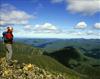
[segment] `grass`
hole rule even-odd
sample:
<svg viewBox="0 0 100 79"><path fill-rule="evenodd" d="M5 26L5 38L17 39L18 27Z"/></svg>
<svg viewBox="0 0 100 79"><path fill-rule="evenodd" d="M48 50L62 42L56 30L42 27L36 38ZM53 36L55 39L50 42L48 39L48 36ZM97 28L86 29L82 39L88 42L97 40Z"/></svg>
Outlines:
<svg viewBox="0 0 100 79"><path fill-rule="evenodd" d="M65 75L66 77L66 79L68 78L69 79L84 79L86 78L82 75L66 67L60 63L56 60L51 57L46 55L42 55L43 51L43 50L39 48L33 47L29 45L18 43L14 43L13 48L13 59L15 59L19 60L19 63L24 63L22 62L27 63L31 63L36 65L42 68L44 68L44 69L49 71L53 73L56 72L57 73L61 73ZM0 55L1 57L5 56L5 48L3 44L1 42L0 45Z"/></svg>

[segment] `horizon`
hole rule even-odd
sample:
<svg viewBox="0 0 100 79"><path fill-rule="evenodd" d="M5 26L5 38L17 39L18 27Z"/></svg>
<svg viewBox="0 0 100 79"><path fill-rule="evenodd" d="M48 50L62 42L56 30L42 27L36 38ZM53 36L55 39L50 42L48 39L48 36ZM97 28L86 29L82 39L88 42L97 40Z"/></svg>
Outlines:
<svg viewBox="0 0 100 79"><path fill-rule="evenodd" d="M39 38L41 37L14 37L14 39L60 39L64 40L62 39L67 40L68 39L69 40L73 40L71 39L76 40L81 40L79 39L88 40L100 40L99 38L58 38L46 37L45 38L43 37ZM3 38L1 37L0 37L1 40Z"/></svg>
<svg viewBox="0 0 100 79"><path fill-rule="evenodd" d="M1 4L0 9L0 37L2 37L2 32L4 32L7 26L11 25L14 29L14 37L23 38L49 38L66 39L81 39L79 38L88 39L100 39L100 17L99 19L100 14L100 10L99 3L100 5L100 0L91 0L93 1L87 0L79 0L81 1L76 0L72 1L74 0L22 0L24 1L18 0L1 0L0 3ZM86 5L87 4L89 5Z"/></svg>

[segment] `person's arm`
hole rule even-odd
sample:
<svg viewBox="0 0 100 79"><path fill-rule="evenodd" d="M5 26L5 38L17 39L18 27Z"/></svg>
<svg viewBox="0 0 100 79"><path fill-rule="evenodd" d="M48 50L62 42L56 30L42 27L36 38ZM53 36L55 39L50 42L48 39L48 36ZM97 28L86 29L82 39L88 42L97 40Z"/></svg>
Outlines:
<svg viewBox="0 0 100 79"><path fill-rule="evenodd" d="M2 39L4 39L4 31L2 34Z"/></svg>

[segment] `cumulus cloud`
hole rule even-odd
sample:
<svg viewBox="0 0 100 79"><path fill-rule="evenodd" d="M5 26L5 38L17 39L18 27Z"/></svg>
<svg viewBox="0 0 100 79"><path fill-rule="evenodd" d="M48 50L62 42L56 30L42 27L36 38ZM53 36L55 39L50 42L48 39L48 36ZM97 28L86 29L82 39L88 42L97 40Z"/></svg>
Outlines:
<svg viewBox="0 0 100 79"><path fill-rule="evenodd" d="M57 3L66 2L66 10L67 10L73 13L82 13L86 15L92 15L98 12L100 12L100 5L99 7L100 3L100 0L49 0L53 3Z"/></svg>
<svg viewBox="0 0 100 79"><path fill-rule="evenodd" d="M26 31L30 31L34 29L33 28L32 25L25 25L24 28Z"/></svg>
<svg viewBox="0 0 100 79"><path fill-rule="evenodd" d="M29 19L34 17L31 15L30 15L24 11L18 10L13 6L9 4L2 4L0 8L1 9L0 12L0 24L1 26L9 24L27 24Z"/></svg>
<svg viewBox="0 0 100 79"><path fill-rule="evenodd" d="M4 25L6 23L4 21L0 20L0 26Z"/></svg>
<svg viewBox="0 0 100 79"><path fill-rule="evenodd" d="M84 33L87 35L95 35L95 32L91 31L93 30L89 30Z"/></svg>
<svg viewBox="0 0 100 79"><path fill-rule="evenodd" d="M46 23L39 25L40 24L35 25L34 30L36 31L49 32L57 31L59 29L55 28L57 27L50 23Z"/></svg>
<svg viewBox="0 0 100 79"><path fill-rule="evenodd" d="M63 0L51 0L52 3L59 3L65 1Z"/></svg>
<svg viewBox="0 0 100 79"><path fill-rule="evenodd" d="M96 29L100 29L100 23L95 23L94 26Z"/></svg>
<svg viewBox="0 0 100 79"><path fill-rule="evenodd" d="M87 26L87 24L83 21L78 23L77 24L75 27L77 29L85 29Z"/></svg>
<svg viewBox="0 0 100 79"><path fill-rule="evenodd" d="M95 30L96 31L92 30L84 30L86 31L80 30L82 31L78 30L72 30L74 31L70 31L67 33L66 34L73 36L71 37L80 38L86 38L84 39L90 38L97 39L95 38L100 39L99 34L100 36L100 32Z"/></svg>
<svg viewBox="0 0 100 79"><path fill-rule="evenodd" d="M57 28L58 27L50 23L45 23L43 24L38 24L34 25L28 24L24 25L23 30L29 32L42 33L61 33L61 30Z"/></svg>
<svg viewBox="0 0 100 79"><path fill-rule="evenodd" d="M67 4L68 2L67 10L68 10L72 12L76 13L79 12L77 13L90 14L96 14L94 13L100 12L100 0L66 0Z"/></svg>

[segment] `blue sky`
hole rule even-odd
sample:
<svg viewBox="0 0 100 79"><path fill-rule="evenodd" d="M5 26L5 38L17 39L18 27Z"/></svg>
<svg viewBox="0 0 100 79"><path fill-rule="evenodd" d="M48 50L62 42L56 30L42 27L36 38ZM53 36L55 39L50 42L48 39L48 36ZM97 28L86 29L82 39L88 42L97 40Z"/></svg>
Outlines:
<svg viewBox="0 0 100 79"><path fill-rule="evenodd" d="M0 9L0 29L1 31L0 36L2 36L2 32L4 31L7 26L11 25L14 29L14 33L15 37L31 37L46 38L95 38L100 38L100 4L100 0L1 0L0 3L1 4ZM89 5L86 5L87 4Z"/></svg>

